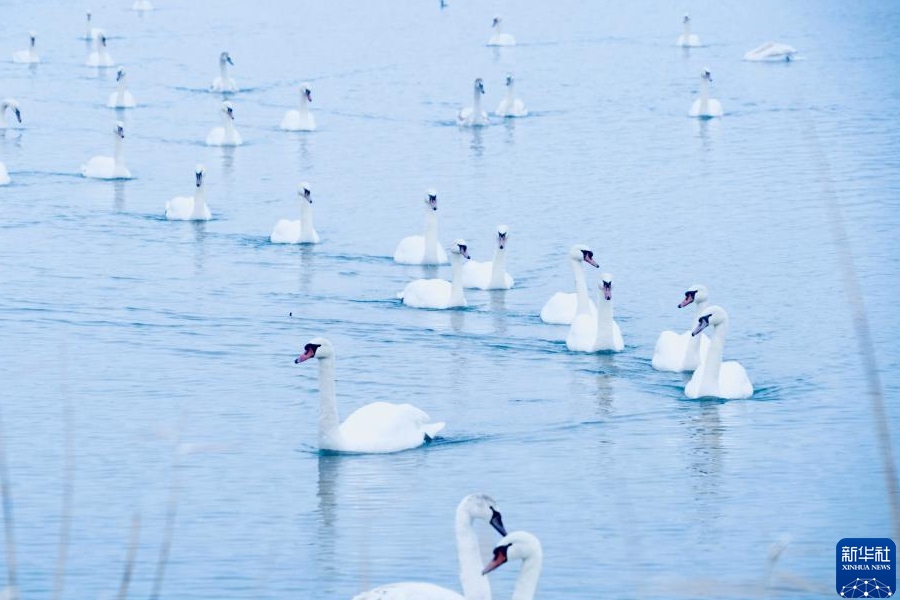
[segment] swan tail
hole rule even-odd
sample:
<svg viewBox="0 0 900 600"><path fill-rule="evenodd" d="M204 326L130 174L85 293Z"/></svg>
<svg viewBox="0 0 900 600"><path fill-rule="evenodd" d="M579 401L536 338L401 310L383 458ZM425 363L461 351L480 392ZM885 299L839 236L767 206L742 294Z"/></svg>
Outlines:
<svg viewBox="0 0 900 600"><path fill-rule="evenodd" d="M426 443L431 442L437 435L440 431L444 429L446 424L443 422L433 423L425 424L423 428L424 430L424 438Z"/></svg>

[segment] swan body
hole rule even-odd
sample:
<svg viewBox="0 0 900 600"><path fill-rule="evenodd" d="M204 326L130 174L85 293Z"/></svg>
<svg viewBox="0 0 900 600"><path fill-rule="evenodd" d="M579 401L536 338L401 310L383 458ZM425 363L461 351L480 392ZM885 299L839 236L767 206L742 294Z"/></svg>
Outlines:
<svg viewBox="0 0 900 600"><path fill-rule="evenodd" d="M8 98L0 102L0 130L9 128L9 124L6 117L7 110L10 110L18 123L22 124L21 112L19 104L15 99Z"/></svg>
<svg viewBox="0 0 900 600"><path fill-rule="evenodd" d="M481 78L477 78L474 83L473 90L473 105L460 110L457 116L457 125L467 127L478 127L488 125L489 121L488 115L481 107L481 97L484 93L483 81Z"/></svg>
<svg viewBox="0 0 900 600"><path fill-rule="evenodd" d="M464 263L463 272L463 286L467 288L474 288L488 290L509 289L513 287L515 281L506 271L506 246L509 238L508 229L505 225L499 225L497 229L497 247L492 261L481 262L469 260Z"/></svg>
<svg viewBox="0 0 900 600"><path fill-rule="evenodd" d="M587 311L596 316L597 308L589 298L584 274L581 264L583 262L599 268L593 257L593 252L589 247L582 245L574 245L568 253L569 262L574 276L576 292L572 293L557 292L546 302L541 311L540 317L543 322L550 324L572 324L576 314L583 314Z"/></svg>
<svg viewBox="0 0 900 600"><path fill-rule="evenodd" d="M117 82L117 90L110 95L107 103L107 107L112 108L132 108L137 105L130 91L127 90L126 75L124 68L120 67L117 72L116 80Z"/></svg>
<svg viewBox="0 0 900 600"><path fill-rule="evenodd" d="M231 102L226 101L222 105L221 110L223 122L223 126L213 128L209 133L206 139L207 146L238 146L244 144L240 134L236 129L234 125L234 108Z"/></svg>
<svg viewBox="0 0 900 600"><path fill-rule="evenodd" d="M793 47L786 44L769 41L744 54L744 60L751 61L776 62L789 62L793 60L797 50Z"/></svg>
<svg viewBox="0 0 900 600"><path fill-rule="evenodd" d="M290 110L286 112L279 127L283 130L292 131L312 131L316 130L316 123L314 115L309 110L309 104L312 102L310 85L305 83L301 85L301 97L299 110Z"/></svg>
<svg viewBox="0 0 900 600"><path fill-rule="evenodd" d="M234 65L233 61L228 52L222 52L219 59L220 75L214 79L210 87L210 91L217 92L232 93L238 91L235 80L228 75L228 65Z"/></svg>
<svg viewBox="0 0 900 600"><path fill-rule="evenodd" d="M502 18L499 16L495 16L492 22L492 29L495 30L488 42L488 46L514 46L516 43L515 38L510 34L502 32Z"/></svg>
<svg viewBox="0 0 900 600"><path fill-rule="evenodd" d="M441 422L433 422L425 412L409 404L396 404L384 402L375 402L361 407L340 423L334 391L334 351L330 342L323 338L314 338L304 348L304 353L295 360L296 365L312 358L318 359L320 398L318 426L318 442L321 450L360 453L390 453L418 447L434 438L446 425Z"/></svg>
<svg viewBox="0 0 900 600"><path fill-rule="evenodd" d="M37 54L35 49L36 35L34 32L30 32L29 35L30 42L29 47L27 50L18 51L13 54L13 63L32 64L40 63L40 59Z"/></svg>
<svg viewBox="0 0 900 600"><path fill-rule="evenodd" d="M696 34L691 34L691 20L688 14L683 16L683 31L676 41L676 45L682 47L696 47L701 45L699 38Z"/></svg>
<svg viewBox="0 0 900 600"><path fill-rule="evenodd" d="M124 133L124 125L121 121L117 121L114 128L115 142L115 152L113 157L103 156L96 156L90 159L87 164L81 166L82 175L87 178L108 179L131 179L131 172L126 168L124 161L124 151L123 147Z"/></svg>
<svg viewBox="0 0 900 600"><path fill-rule="evenodd" d="M657 370L674 372L693 371L700 365L701 359L706 354L710 342L708 337L703 332L696 336L691 336L692 328L685 332L680 334L670 330L663 331L657 339L652 360L652 367ZM706 287L696 283L686 290L684 299L677 308L683 308L693 303L696 307L695 322L708 307L708 291Z"/></svg>
<svg viewBox="0 0 900 600"><path fill-rule="evenodd" d="M538 539L532 534L522 531L515 531L500 539L493 551L493 558L489 564L484 567L482 573L487 574L510 560L521 560L522 562L512 596L512 600L533 600L542 567L542 548Z"/></svg>
<svg viewBox="0 0 900 600"><path fill-rule="evenodd" d="M577 312L572 322L566 341L567 348L571 351L587 352L591 353L607 351L620 352L625 348L619 325L615 321L613 317L612 286L612 276L605 272L600 278L596 315L592 315L587 306L583 305L581 312Z"/></svg>
<svg viewBox="0 0 900 600"><path fill-rule="evenodd" d="M94 49L90 52L85 64L90 67L110 67L115 64L107 49L107 39L104 32L101 30L98 37L94 38Z"/></svg>
<svg viewBox="0 0 900 600"><path fill-rule="evenodd" d="M11 180L7 170L4 163L0 162L0 186L10 185Z"/></svg>
<svg viewBox="0 0 900 600"><path fill-rule="evenodd" d="M150 0L135 0L131 8L134 11L148 11L153 10L153 6Z"/></svg>
<svg viewBox="0 0 900 600"><path fill-rule="evenodd" d="M206 221L211 219L211 212L205 200L205 189L203 181L204 171L203 166L198 165L195 171L195 176L196 186L195 195L191 197L177 196L166 202L165 215L167 220L175 220Z"/></svg>
<svg viewBox="0 0 900 600"><path fill-rule="evenodd" d="M494 113L500 117L522 117L527 116L528 112L522 100L515 95L515 79L513 74L506 74L506 84L507 89L506 96L500 103Z"/></svg>
<svg viewBox="0 0 900 600"><path fill-rule="evenodd" d="M439 309L448 309L468 306L464 295L462 278L463 260L469 258L466 241L458 238L454 243L451 249L451 258L452 278L450 282L440 279L421 279L410 282L398 296L402 301L404 305L416 308Z"/></svg>
<svg viewBox="0 0 900 600"><path fill-rule="evenodd" d="M726 399L740 399L752 397L753 387L742 365L736 361L723 361L724 341L728 324L728 315L720 306L712 306L703 311L692 334L696 336L707 327L714 326L714 331L705 357L685 387L685 395L689 398L714 397Z"/></svg>
<svg viewBox="0 0 900 600"><path fill-rule="evenodd" d="M313 222L311 190L308 183L304 182L300 184L298 193L301 198L301 219L297 220L280 219L276 224L270 237L271 243L300 244L314 244L319 243L320 239L315 229Z"/></svg>
<svg viewBox="0 0 900 600"><path fill-rule="evenodd" d="M100 28L96 28L92 27L92 14L90 11L86 11L86 24L85 33L82 39L92 41L98 38L104 31Z"/></svg>
<svg viewBox="0 0 900 600"><path fill-rule="evenodd" d="M712 81L709 69L704 69L701 73L701 84L700 97L694 101L688 116L702 118L709 118L720 117L724 114L720 102L716 99L710 99L708 96L708 86Z"/></svg>
<svg viewBox="0 0 900 600"><path fill-rule="evenodd" d="M420 236L409 236L402 239L396 248L393 257L394 262L402 264L415 264L428 265L445 264L449 261L446 253L438 241L437 212L437 192L432 189L426 190L425 205L426 217L424 235Z"/></svg>

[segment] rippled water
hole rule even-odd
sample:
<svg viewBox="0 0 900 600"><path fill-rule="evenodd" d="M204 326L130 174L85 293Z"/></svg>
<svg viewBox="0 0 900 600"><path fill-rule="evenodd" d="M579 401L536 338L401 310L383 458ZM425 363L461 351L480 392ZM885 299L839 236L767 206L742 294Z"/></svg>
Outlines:
<svg viewBox="0 0 900 600"><path fill-rule="evenodd" d="M2 5L2 53L26 47L28 29L37 29L40 66L0 63L0 94L20 99L25 127L0 134L0 154L14 181L0 192L0 394L23 597L48 596L56 560L65 477L66 407L71 407L74 471L67 597L114 597L125 561L133 513L141 519L131 596L150 594L170 500L178 507L162 595L171 598L348 598L368 586L419 578L457 589L453 508L464 494L484 490L499 499L508 527L538 534L545 552L540 598L826 597L833 593L833 550L839 538L890 535L886 485L840 260L849 251L855 260L888 399L898 392L897 309L900 170L899 13L885 3L693 3L502 2L497 8L457 0L441 11L437 2L169 3L144 16L127 11L128 2L94 4L94 24L108 29L112 56L126 66L139 109L119 113L103 107L116 73L85 68L81 5L49 1ZM448 423L444 438L427 448L388 456L319 456L316 451L316 368L291 363L306 341L322 334L336 345L339 401L343 414L373 400L409 401ZM390 256L398 239L422 230L422 191L439 189L441 239L465 237L475 258L488 260L496 223L510 225L509 268L518 283L510 292L469 292L467 310L441 312L404 309L393 296L424 269L393 265ZM691 317L674 308L687 284L703 282L732 316L726 355L744 364L757 390L750 401L686 401L685 377L651 370L653 343L662 329L686 330ZM565 250L575 242L591 243L602 266L616 276L616 312L627 346L621 355L574 355L564 348L565 328L543 325L536 315L552 292L571 288ZM222 98L206 92L222 49L231 51L241 92L231 99L246 146L226 151L202 145ZM458 130L453 115L470 97L473 77L485 78L487 109L499 102L508 69L532 115L476 131ZM301 179L312 183L319 247L283 247L267 242L276 219L297 213L295 189ZM94 154L110 154L112 121L126 121L126 158L135 180L116 183L82 180L78 167ZM202 225L164 221L165 200L191 191L195 163L205 163L213 221ZM319 130L309 135L277 131L282 114L295 103L300 81L310 81ZM702 123L686 117L702 66L710 68L726 117ZM804 59L785 65L742 63L741 54L769 38L795 45ZM484 47L496 9L520 44L502 51ZM673 46L685 7L706 46L685 52ZM850 244L834 247L827 202L832 188L841 205ZM492 575L496 598L508 598L517 568L507 566ZM772 568L770 546L792 540ZM485 553L498 538L483 527Z"/></svg>

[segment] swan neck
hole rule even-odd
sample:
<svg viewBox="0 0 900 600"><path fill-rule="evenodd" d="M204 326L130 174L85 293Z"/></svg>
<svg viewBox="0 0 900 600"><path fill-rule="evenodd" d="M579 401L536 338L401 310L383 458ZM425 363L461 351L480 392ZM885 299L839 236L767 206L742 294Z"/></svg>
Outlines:
<svg viewBox="0 0 900 600"><path fill-rule="evenodd" d="M700 113L704 114L708 112L708 83L707 79L703 78L701 79L700 100Z"/></svg>
<svg viewBox="0 0 900 600"><path fill-rule="evenodd" d="M465 299L464 297L462 275L464 259L461 255L454 253L451 256L452 279L451 284L450 306L459 306L465 304Z"/></svg>
<svg viewBox="0 0 900 600"><path fill-rule="evenodd" d="M542 557L540 552L523 560L519 575L518 575L512 597L512 600L533 600L542 566Z"/></svg>
<svg viewBox="0 0 900 600"><path fill-rule="evenodd" d="M490 287L496 288L501 287L505 287L506 263L506 253L505 248L502 249L498 247L495 252L492 265Z"/></svg>
<svg viewBox="0 0 900 600"><path fill-rule="evenodd" d="M690 41L689 39L691 35L691 28L690 21L685 21L683 24L683 33L684 43L689 43Z"/></svg>
<svg viewBox="0 0 900 600"><path fill-rule="evenodd" d="M473 113L476 118L480 115L481 111L481 92L476 88L473 94Z"/></svg>
<svg viewBox="0 0 900 600"><path fill-rule="evenodd" d="M613 300L606 300L603 292L601 289L598 294L597 307L597 338L599 339L601 334L605 336L612 333L612 325L614 321L613 316Z"/></svg>
<svg viewBox="0 0 900 600"><path fill-rule="evenodd" d="M309 101L305 93L301 93L301 99L299 107L299 111L302 116L308 114L309 108Z"/></svg>
<svg viewBox="0 0 900 600"><path fill-rule="evenodd" d="M301 205L301 228L302 236L305 238L311 237L314 231L313 212L311 204L304 199Z"/></svg>
<svg viewBox="0 0 900 600"><path fill-rule="evenodd" d="M115 169L121 169L124 165L124 148L123 139L116 134L114 161Z"/></svg>
<svg viewBox="0 0 900 600"><path fill-rule="evenodd" d="M228 75L227 74L227 61L222 60L224 61L220 61L220 75L222 80L223 86L226 85Z"/></svg>
<svg viewBox="0 0 900 600"><path fill-rule="evenodd" d="M340 441L339 418L335 395L334 362L334 357L319 359L319 381L320 395L319 418L319 442L320 448L338 448Z"/></svg>
<svg viewBox="0 0 900 600"><path fill-rule="evenodd" d="M481 574L483 564L477 535L473 526L473 519L461 506L456 513L455 527L459 567L459 575L464 598L468 600L491 600L492 597L490 583L487 576Z"/></svg>
<svg viewBox="0 0 900 600"><path fill-rule="evenodd" d="M722 323L717 326L711 338L704 365L703 381L700 389L714 389L710 386L718 387L719 374L723 357L725 335L727 330L727 323Z"/></svg>
<svg viewBox="0 0 900 600"><path fill-rule="evenodd" d="M424 262L433 264L438 262L438 228L436 211L427 207L426 212L424 235Z"/></svg>
<svg viewBox="0 0 900 600"><path fill-rule="evenodd" d="M506 87L507 89L506 98L507 102L511 105L515 102L515 84L513 83Z"/></svg>
<svg viewBox="0 0 900 600"><path fill-rule="evenodd" d="M202 210L205 205L205 188L201 180L201 185L195 190L194 201L192 219L200 219L204 216Z"/></svg>
<svg viewBox="0 0 900 600"><path fill-rule="evenodd" d="M575 280L576 294L577 301L576 310L576 315L590 313L590 305L585 276L582 268L580 262L574 261L570 261Z"/></svg>

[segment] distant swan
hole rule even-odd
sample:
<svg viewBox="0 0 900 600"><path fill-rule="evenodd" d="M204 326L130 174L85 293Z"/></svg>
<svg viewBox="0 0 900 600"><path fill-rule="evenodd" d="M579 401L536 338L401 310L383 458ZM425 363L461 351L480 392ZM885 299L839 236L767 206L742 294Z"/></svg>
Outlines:
<svg viewBox="0 0 900 600"><path fill-rule="evenodd" d="M216 77L213 81L210 88L212 92L238 92L237 87L234 79L228 76L228 65L234 65L232 58L228 52L221 52L219 60L220 70L220 76Z"/></svg>
<svg viewBox="0 0 900 600"><path fill-rule="evenodd" d="M674 372L693 371L698 367L709 346L709 338L703 333L696 336L691 336L692 328L681 334L668 330L664 331L660 334L656 343L652 360L652 367L657 370ZM696 305L696 314L691 322L695 322L708 307L708 290L704 285L694 284L684 294L684 299L677 307L682 308L692 304Z"/></svg>
<svg viewBox="0 0 900 600"><path fill-rule="evenodd" d="M792 61L797 51L794 47L786 44L769 41L744 54L744 60L751 61L786 62Z"/></svg>
<svg viewBox="0 0 900 600"><path fill-rule="evenodd" d="M355 411L341 423L339 418L334 389L335 378L333 346L326 338L315 338L305 345L303 354L294 361L298 364L313 358L318 359L320 401L318 423L318 443L321 450L361 453L390 453L418 447L434 438L446 425L442 422L433 422L425 412L409 404L396 404L384 402L376 402L363 406Z"/></svg>
<svg viewBox="0 0 900 600"><path fill-rule="evenodd" d="M301 199L301 219L297 220L280 219L276 224L270 238L271 243L301 244L319 244L320 238L314 227L312 205L311 190L308 183L303 182L299 185L298 194Z"/></svg>
<svg viewBox="0 0 900 600"><path fill-rule="evenodd" d="M135 0L131 8L134 11L148 11L153 10L153 6L150 0Z"/></svg>
<svg viewBox="0 0 900 600"><path fill-rule="evenodd" d="M9 185L11 181L7 170L4 163L0 162L0 186Z"/></svg>
<svg viewBox="0 0 900 600"><path fill-rule="evenodd" d="M502 18L499 16L495 16L492 22L492 27L495 31L488 42L488 46L514 46L516 43L515 38L510 34L502 32Z"/></svg>
<svg viewBox="0 0 900 600"><path fill-rule="evenodd" d="M398 296L402 301L404 305L415 308L438 309L448 309L468 306L463 292L462 273L464 259L468 259L467 246L465 240L457 239L451 248L452 281L448 281L441 279L420 279L410 282Z"/></svg>
<svg viewBox="0 0 900 600"><path fill-rule="evenodd" d="M0 130L9 128L6 116L6 112L8 109L12 111L18 123L22 123L21 113L19 104L15 99L8 98L0 102Z"/></svg>
<svg viewBox="0 0 900 600"><path fill-rule="evenodd" d="M473 106L464 108L460 110L457 116L457 124L460 126L475 127L488 125L489 121L487 113L481 107L481 97L484 93L483 79L478 78L474 81L473 90Z"/></svg>
<svg viewBox="0 0 900 600"><path fill-rule="evenodd" d="M494 113L500 117L522 117L527 116L528 112L522 100L515 95L515 79L513 74L509 73L506 76L506 80L505 84L507 88L506 96L500 103Z"/></svg>
<svg viewBox="0 0 900 600"><path fill-rule="evenodd" d="M231 102L226 101L222 103L221 110L223 122L223 127L214 127L209 133L206 139L207 146L238 146L243 144L242 138L240 134L234 126L234 108Z"/></svg>
<svg viewBox="0 0 900 600"><path fill-rule="evenodd" d="M691 19L686 13L683 18L683 33L678 38L676 42L676 46L687 47L693 47L700 46L700 41L697 35L691 33Z"/></svg>
<svg viewBox="0 0 900 600"><path fill-rule="evenodd" d="M86 24L85 33L82 39L90 41L94 40L100 36L104 31L100 28L96 28L92 27L92 13L88 10L86 13Z"/></svg>
<svg viewBox="0 0 900 600"><path fill-rule="evenodd" d="M90 159L86 165L82 165L82 175L87 178L110 179L130 179L131 175L124 162L124 151L123 147L124 133L124 125L121 121L117 121L114 128L115 144L115 153L114 157L102 156L96 156Z"/></svg>
<svg viewBox="0 0 900 600"><path fill-rule="evenodd" d="M117 90L110 95L107 103L107 107L112 108L132 108L137 105L130 91L127 90L126 75L124 68L120 67L117 72L116 78L117 84Z"/></svg>
<svg viewBox="0 0 900 600"><path fill-rule="evenodd" d="M293 131L312 131L316 130L316 122L314 116L309 110L309 105L312 101L311 90L308 83L302 83L301 87L300 106L299 110L290 110L286 112L281 123L280 128L284 130Z"/></svg>
<svg viewBox="0 0 900 600"><path fill-rule="evenodd" d="M393 257L394 262L402 264L422 264L426 265L443 264L448 263L448 258L438 239L437 212L437 192L433 189L426 190L425 205L426 214L424 235L409 236L402 239L396 248Z"/></svg>
<svg viewBox="0 0 900 600"><path fill-rule="evenodd" d="M195 170L195 182L196 188L194 196L190 197L177 196L166 202L165 219L172 220L206 221L211 219L211 212L205 200L206 195L203 182L204 168L202 165L198 165Z"/></svg>
<svg viewBox="0 0 900 600"><path fill-rule="evenodd" d="M524 531L515 531L500 539L493 551L493 560L482 570L483 575L489 573L510 560L521 560L522 564L517 578L511 600L533 600L542 567L542 548L538 539L533 535Z"/></svg>
<svg viewBox="0 0 900 600"><path fill-rule="evenodd" d="M571 324L576 314L583 314L588 311L595 315L597 309L588 295L584 272L581 265L584 262L596 268L600 268L593 256L593 252L589 247L582 245L574 245L567 255L575 280L576 293L569 293L557 292L546 302L541 311L540 317L543 322L551 324Z"/></svg>
<svg viewBox="0 0 900 600"><path fill-rule="evenodd" d="M470 260L464 263L463 274L463 285L467 288L474 288L486 290L509 289L513 287L514 281L506 270L506 247L509 238L508 227L500 224L497 228L497 247L492 261L479 262Z"/></svg>
<svg viewBox="0 0 900 600"><path fill-rule="evenodd" d="M94 41L94 49L90 52L85 64L91 67L110 67L114 65L114 62L107 50L107 38L101 29L98 37Z"/></svg>
<svg viewBox="0 0 900 600"><path fill-rule="evenodd" d="M713 326L715 330L711 337L710 344L704 359L685 387L685 394L688 398L715 397L727 399L740 399L752 396L753 387L747 376L745 369L736 361L723 362L724 342L728 324L728 315L720 306L714 306L706 309L697 321L697 325L691 334L695 336L709 326Z"/></svg>
<svg viewBox="0 0 900 600"><path fill-rule="evenodd" d="M701 82L700 97L694 101L688 115L692 117L706 118L721 117L723 113L721 103L716 99L710 99L708 96L708 86L712 81L711 74L708 69L704 69L701 73Z"/></svg>
<svg viewBox="0 0 900 600"><path fill-rule="evenodd" d="M28 50L16 51L13 55L13 63L19 63L32 64L39 63L40 59L37 54L35 49L36 35L33 31L29 33L30 44Z"/></svg>
<svg viewBox="0 0 900 600"><path fill-rule="evenodd" d="M618 352L624 350L624 344L620 328L613 318L612 277L609 273L603 273L600 277L596 316L592 314L586 307L576 314L572 322L566 341L567 348L572 351L589 352L596 352L609 351Z"/></svg>

